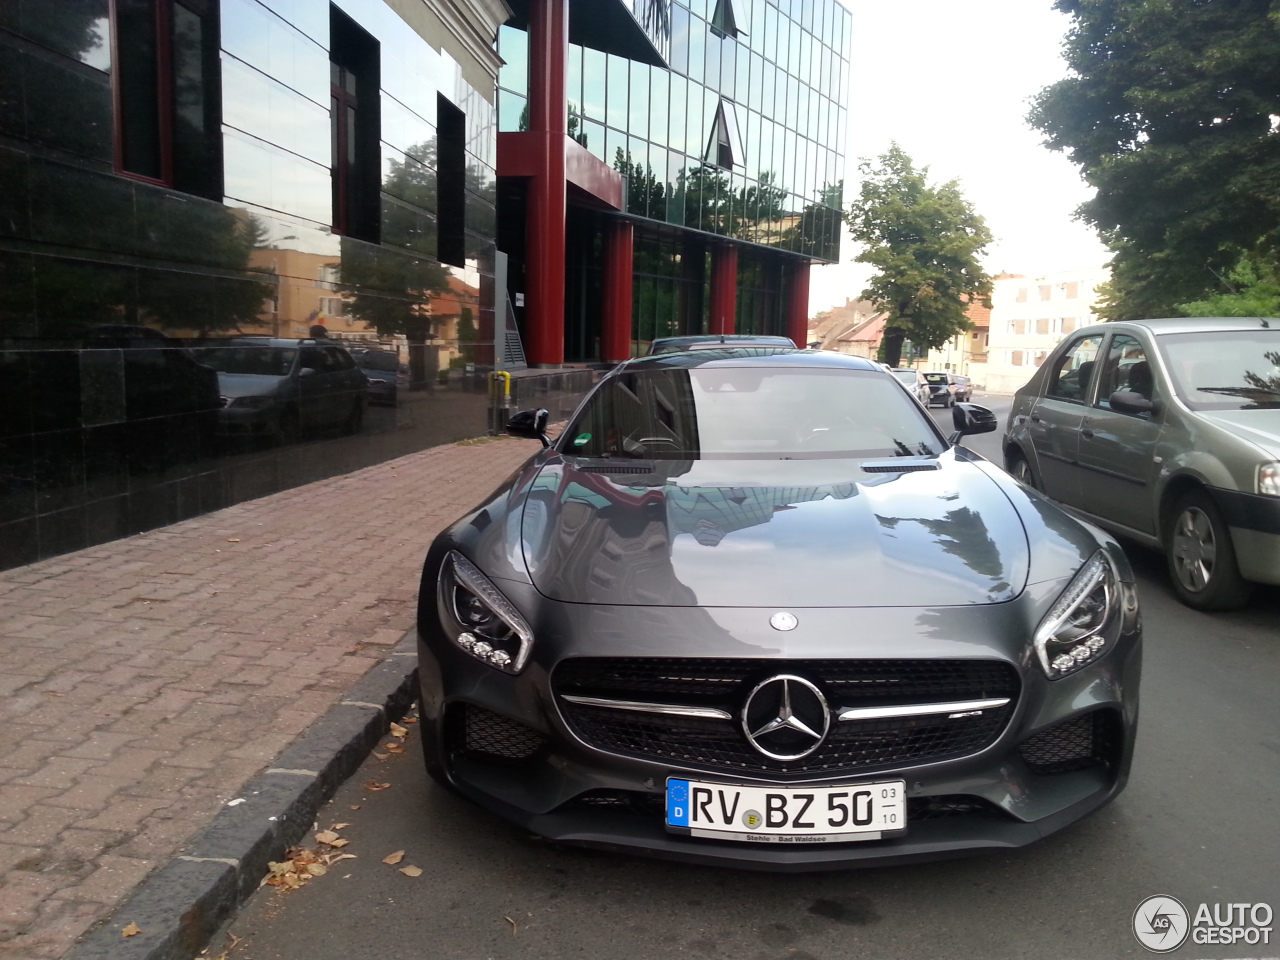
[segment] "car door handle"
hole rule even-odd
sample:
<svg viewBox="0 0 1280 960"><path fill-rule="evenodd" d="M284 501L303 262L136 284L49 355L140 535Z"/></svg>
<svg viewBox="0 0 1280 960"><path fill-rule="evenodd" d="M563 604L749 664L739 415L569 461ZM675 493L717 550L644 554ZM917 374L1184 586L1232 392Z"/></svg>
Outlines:
<svg viewBox="0 0 1280 960"><path fill-rule="evenodd" d="M1089 439L1094 438L1094 431L1088 428L1084 428L1081 432L1082 437Z"/></svg>
<svg viewBox="0 0 1280 960"><path fill-rule="evenodd" d="M1030 419L1034 422L1038 423L1041 422L1041 418L1038 414L1034 413L1030 415Z"/></svg>

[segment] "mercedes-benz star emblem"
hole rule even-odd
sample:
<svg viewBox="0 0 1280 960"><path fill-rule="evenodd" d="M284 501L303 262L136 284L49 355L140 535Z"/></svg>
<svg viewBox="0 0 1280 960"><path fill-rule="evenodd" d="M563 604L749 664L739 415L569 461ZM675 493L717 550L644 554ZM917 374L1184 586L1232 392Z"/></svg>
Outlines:
<svg viewBox="0 0 1280 960"><path fill-rule="evenodd" d="M769 758L786 761L801 759L816 750L824 740L830 725L830 711L822 692L808 680L792 675L777 675L762 682L751 691L743 708L742 725L748 740L757 751Z"/></svg>
<svg viewBox="0 0 1280 960"><path fill-rule="evenodd" d="M775 629L781 631L789 631L795 629L798 624L798 619L792 614L784 611L773 614L770 619L770 625Z"/></svg>

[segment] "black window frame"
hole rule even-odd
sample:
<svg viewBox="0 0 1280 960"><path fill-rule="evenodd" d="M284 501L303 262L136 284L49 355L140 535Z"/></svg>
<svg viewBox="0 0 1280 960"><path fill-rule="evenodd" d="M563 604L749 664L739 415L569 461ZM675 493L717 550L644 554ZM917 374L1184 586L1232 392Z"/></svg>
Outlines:
<svg viewBox="0 0 1280 960"><path fill-rule="evenodd" d="M437 94L437 139L436 162L437 186L437 257L440 262L461 267L465 267L466 245L465 231L466 221L466 113L443 94Z"/></svg>
<svg viewBox="0 0 1280 960"><path fill-rule="evenodd" d="M381 235L380 78L380 43L351 18L330 4L331 130L332 229L336 234L378 244Z"/></svg>
<svg viewBox="0 0 1280 960"><path fill-rule="evenodd" d="M223 198L223 165L221 116L220 26L217 0L110 0L109 12L112 38L113 164L118 175L218 201ZM195 51L185 48L180 34L184 22L198 26ZM193 129L183 124L194 116L199 124Z"/></svg>

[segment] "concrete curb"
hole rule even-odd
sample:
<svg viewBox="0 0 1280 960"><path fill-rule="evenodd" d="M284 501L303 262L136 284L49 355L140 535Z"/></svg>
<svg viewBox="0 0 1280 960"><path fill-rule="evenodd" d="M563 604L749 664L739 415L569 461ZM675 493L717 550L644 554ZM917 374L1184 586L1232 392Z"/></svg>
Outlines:
<svg viewBox="0 0 1280 960"><path fill-rule="evenodd" d="M192 960L259 885L268 870L268 861L281 859L286 848L298 844L310 830L320 808L357 769L388 730L390 721L404 715L416 698L416 631L409 631L384 662L370 670L324 716L281 753L269 767L241 789L242 803L223 807L209 826L185 845L184 852L148 877L105 921L99 923L62 960ZM143 932L127 939L120 931L131 922L137 924Z"/></svg>

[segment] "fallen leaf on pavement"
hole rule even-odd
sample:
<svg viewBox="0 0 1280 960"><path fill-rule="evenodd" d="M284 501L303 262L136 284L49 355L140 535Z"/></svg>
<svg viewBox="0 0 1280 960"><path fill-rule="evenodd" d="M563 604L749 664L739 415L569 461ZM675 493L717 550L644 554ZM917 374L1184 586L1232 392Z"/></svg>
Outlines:
<svg viewBox="0 0 1280 960"><path fill-rule="evenodd" d="M421 868L413 865L408 865L400 869L400 872L407 876L415 878L422 875L423 872Z"/></svg>
<svg viewBox="0 0 1280 960"><path fill-rule="evenodd" d="M388 782L381 782L371 779L364 784L364 788L371 791L379 791L387 789L392 785Z"/></svg>
<svg viewBox="0 0 1280 960"><path fill-rule="evenodd" d="M390 733L394 736L402 739L406 737L408 733L407 728L397 723L390 723Z"/></svg>
<svg viewBox="0 0 1280 960"><path fill-rule="evenodd" d="M394 742L389 742L383 746L390 754L402 754L404 751L404 747L398 743Z"/></svg>
<svg viewBox="0 0 1280 960"><path fill-rule="evenodd" d="M357 810L361 809L361 805L358 804L354 805L349 805L349 809L353 811L357 811Z"/></svg>
<svg viewBox="0 0 1280 960"><path fill-rule="evenodd" d="M516 921L508 916L504 916L503 919L510 923L512 927L512 937L516 936L518 929Z"/></svg>
<svg viewBox="0 0 1280 960"><path fill-rule="evenodd" d="M135 923L131 922L122 929L122 937L132 937L142 933L141 928Z"/></svg>
<svg viewBox="0 0 1280 960"><path fill-rule="evenodd" d="M316 840L321 843L330 845L334 845L334 842L340 839L339 835L335 832L330 830L322 831L316 833Z"/></svg>
<svg viewBox="0 0 1280 960"><path fill-rule="evenodd" d="M383 858L383 863L393 865L398 864L403 859L405 852L404 850L398 850Z"/></svg>
<svg viewBox="0 0 1280 960"><path fill-rule="evenodd" d="M242 541L238 538L229 538L228 537L227 542L232 543L237 543Z"/></svg>
<svg viewBox="0 0 1280 960"><path fill-rule="evenodd" d="M388 753L381 753L377 751L372 751L372 754L375 758L380 760L388 758Z"/></svg>
<svg viewBox="0 0 1280 960"><path fill-rule="evenodd" d="M344 822L342 823L335 823L330 829L337 831L345 828L351 824Z"/></svg>

